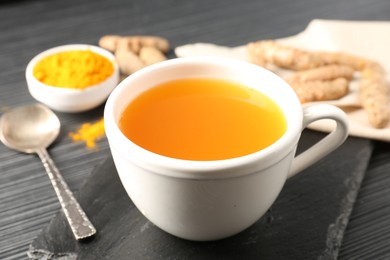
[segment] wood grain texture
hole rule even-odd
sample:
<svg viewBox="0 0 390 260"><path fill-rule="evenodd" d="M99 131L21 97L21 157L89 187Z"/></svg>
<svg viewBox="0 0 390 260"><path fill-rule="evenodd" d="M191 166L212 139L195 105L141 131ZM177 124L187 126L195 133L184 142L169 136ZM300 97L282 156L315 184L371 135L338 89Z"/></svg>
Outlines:
<svg viewBox="0 0 390 260"><path fill-rule="evenodd" d="M85 43L96 44L101 36L107 34L147 34L160 35L168 38L173 47L192 42L208 42L232 46L241 45L247 42L259 39L283 37L296 34L304 29L310 20L317 18L355 20L389 20L390 6L388 0L357 1L351 0L340 0L316 1L306 0L290 1L276 0L270 1L247 0L187 1L171 0L163 1L125 0L66 0L17 0L0 2L0 113L10 107L35 102L27 91L24 72L29 60L39 52L54 46L71 43ZM60 208L53 191L38 159L34 156L16 153L0 145L0 259L25 259L28 246ZM87 151L82 144L73 144L66 134L76 129L84 122L96 120L102 116L103 106L88 112L79 114L57 113L63 126L61 134L49 151L68 184L74 191L79 188L95 166L109 155L107 141L104 139L99 142L99 151ZM365 247L357 242L358 247ZM370 213L366 215L370 220Z"/></svg>

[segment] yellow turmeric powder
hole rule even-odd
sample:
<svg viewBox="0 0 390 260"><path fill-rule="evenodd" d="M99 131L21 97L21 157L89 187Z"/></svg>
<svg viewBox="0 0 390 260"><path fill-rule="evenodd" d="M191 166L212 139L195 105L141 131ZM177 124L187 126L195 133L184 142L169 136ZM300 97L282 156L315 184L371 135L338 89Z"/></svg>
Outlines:
<svg viewBox="0 0 390 260"><path fill-rule="evenodd" d="M76 142L80 141L85 142L85 144L88 149L92 149L96 148L96 141L100 139L105 136L104 124L104 120L103 118L94 123L86 123L82 124L80 128L75 132L71 132L70 131L69 136L72 140Z"/></svg>
<svg viewBox="0 0 390 260"><path fill-rule="evenodd" d="M114 66L108 59L90 50L71 50L53 54L44 58L38 62L34 68L33 73L36 78L43 83L52 86L66 88L84 89L99 83L111 76L114 71Z"/></svg>

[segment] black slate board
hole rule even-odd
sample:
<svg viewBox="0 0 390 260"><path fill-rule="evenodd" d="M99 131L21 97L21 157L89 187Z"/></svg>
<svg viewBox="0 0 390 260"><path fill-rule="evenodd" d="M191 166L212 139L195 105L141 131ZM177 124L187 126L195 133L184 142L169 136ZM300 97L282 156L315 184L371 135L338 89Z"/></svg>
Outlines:
<svg viewBox="0 0 390 260"><path fill-rule="evenodd" d="M336 259L350 214L372 152L372 146L369 140L349 137L346 142L333 153L300 174L288 180L282 192L268 213L250 228L231 238L213 242L193 242L180 239L163 232L144 218L131 202L121 185L111 157L97 167L78 194L79 201L99 231L91 241L75 242L62 212L55 216L50 223L31 244L28 254L31 258L59 259L61 256L67 259L262 259ZM298 150L302 150L323 136L322 132L304 131Z"/></svg>
<svg viewBox="0 0 390 260"><path fill-rule="evenodd" d="M348 260L352 259L365 260L386 260L390 259L390 235L390 188L390 143L378 142L376 144L361 187L349 221L339 255L339 260Z"/></svg>

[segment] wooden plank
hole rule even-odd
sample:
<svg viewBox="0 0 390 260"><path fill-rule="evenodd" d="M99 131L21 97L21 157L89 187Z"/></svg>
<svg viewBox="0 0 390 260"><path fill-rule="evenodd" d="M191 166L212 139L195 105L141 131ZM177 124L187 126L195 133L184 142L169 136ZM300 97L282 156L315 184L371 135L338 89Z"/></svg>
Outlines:
<svg viewBox="0 0 390 260"><path fill-rule="evenodd" d="M354 0L335 0L321 1L301 0L297 1L219 0L178 1L172 0L163 1L119 0L106 1L102 0L91 0L79 1L75 0L59 1L36 0L32 1L0 1L0 90L0 113L9 107L35 102L27 91L24 73L28 61L39 52L58 45L73 43L97 44L99 38L105 34L150 34L163 36L169 39L173 47L194 42L209 42L229 46L241 45L253 40L283 37L296 34L303 30L312 19L389 20L389 0L360 1L358 5ZM38 159L31 155L19 154L0 145L0 259L25 259L28 246L56 213L60 207L47 177ZM90 176L92 169L108 155L108 148L105 138L99 142L100 151L87 151L82 144L72 144L67 135L68 131L73 131L83 123L95 120L102 116L103 106L87 113L77 114L59 114L63 127L60 136L49 151L72 190L79 190L83 181ZM371 142L365 142L366 150ZM337 162L341 158L333 158Z"/></svg>

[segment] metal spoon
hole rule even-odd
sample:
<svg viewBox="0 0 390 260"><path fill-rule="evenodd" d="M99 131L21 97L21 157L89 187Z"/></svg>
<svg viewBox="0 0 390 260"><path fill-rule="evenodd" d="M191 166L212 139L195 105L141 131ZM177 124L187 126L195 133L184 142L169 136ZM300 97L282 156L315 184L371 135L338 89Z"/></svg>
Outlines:
<svg viewBox="0 0 390 260"><path fill-rule="evenodd" d="M75 198L49 155L46 149L58 136L60 129L60 122L57 116L49 109L43 105L39 104L31 105L19 107L6 111L0 119L0 140L7 146L18 151L28 153L36 153L40 158L50 179L75 238L79 240L93 236L96 232L96 230Z"/></svg>

